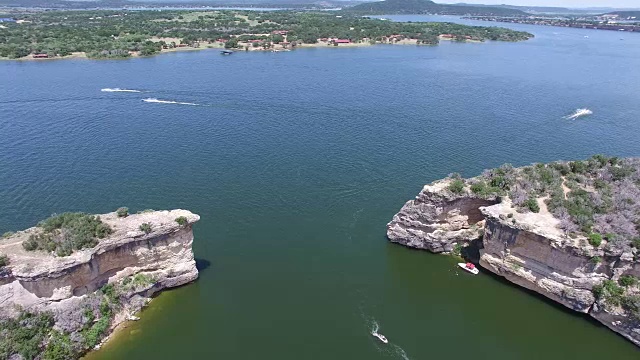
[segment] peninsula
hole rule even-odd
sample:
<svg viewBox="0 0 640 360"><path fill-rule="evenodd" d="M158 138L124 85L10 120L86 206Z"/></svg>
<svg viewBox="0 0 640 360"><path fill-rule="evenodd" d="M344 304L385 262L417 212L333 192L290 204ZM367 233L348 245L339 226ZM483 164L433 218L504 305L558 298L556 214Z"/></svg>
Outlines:
<svg viewBox="0 0 640 360"><path fill-rule="evenodd" d="M451 15L497 16L526 16L528 14L518 9L504 7L502 6L477 6L465 4L439 4L429 0L386 0L382 1L368 2L347 8L346 11L354 13L359 13L367 15L410 14L428 14Z"/></svg>
<svg viewBox="0 0 640 360"><path fill-rule="evenodd" d="M135 314L150 301L154 294L164 289L179 286L194 281L198 276L192 248L193 237L192 226L200 217L186 210L158 211L152 210L130 215L125 207L115 212L97 216L80 213L66 213L53 216L32 228L15 233L6 233L0 241L0 358L68 360L78 358L89 350L97 348L118 325L128 320L137 320Z"/></svg>
<svg viewBox="0 0 640 360"><path fill-rule="evenodd" d="M622 17L616 14L607 14L600 16L585 16L577 17L565 16L561 17L555 16L525 16L515 17L493 16L468 16L467 19L493 22L512 23L551 26L601 30L621 31L630 32L640 32L640 20L635 16Z"/></svg>
<svg viewBox="0 0 640 360"><path fill-rule="evenodd" d="M441 39L460 41L520 41L530 39L532 34L496 27L477 27L448 23L402 23L369 18L346 13L289 11L130 11L57 11L16 14L0 24L0 58L11 59L44 59L78 57L101 58L122 58L153 55L164 52L212 48L237 50L286 51L301 47L343 47L388 44L437 45Z"/></svg>
<svg viewBox="0 0 640 360"><path fill-rule="evenodd" d="M585 161L559 162L515 168L509 165L486 171L480 176L466 180L455 174L426 186L415 199L406 203L387 226L387 237L393 242L437 253L447 252L462 256L477 263L485 270L499 275L516 284L539 293L573 310L589 315L640 347L640 159L623 159L595 156Z"/></svg>

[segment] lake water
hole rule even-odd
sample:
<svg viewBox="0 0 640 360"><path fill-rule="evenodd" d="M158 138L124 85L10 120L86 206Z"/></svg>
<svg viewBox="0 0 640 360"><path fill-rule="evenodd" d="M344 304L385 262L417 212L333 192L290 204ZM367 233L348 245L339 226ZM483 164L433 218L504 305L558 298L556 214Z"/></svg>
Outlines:
<svg viewBox="0 0 640 360"><path fill-rule="evenodd" d="M90 359L492 359L637 359L640 352L630 343L596 323L486 274L472 277L456 270L456 259L392 245L385 240L386 222L427 183L457 171L469 177L506 162L522 165L538 161L584 158L596 153L623 156L640 156L640 34L517 25L508 25L533 32L537 38L524 43L443 44L437 47L381 46L351 49L307 49L284 53L238 53L224 58L215 51L175 53L150 58L115 61L0 62L0 232L22 229L57 211L107 212L126 205L132 210L187 208L203 217L195 227L195 252L202 273L197 283L161 294L141 316ZM391 343L383 346L368 333L376 321ZM572 121L562 118L585 106L595 114ZM100 92L103 87L143 90L139 93ZM145 98L196 104L192 105L144 102Z"/></svg>

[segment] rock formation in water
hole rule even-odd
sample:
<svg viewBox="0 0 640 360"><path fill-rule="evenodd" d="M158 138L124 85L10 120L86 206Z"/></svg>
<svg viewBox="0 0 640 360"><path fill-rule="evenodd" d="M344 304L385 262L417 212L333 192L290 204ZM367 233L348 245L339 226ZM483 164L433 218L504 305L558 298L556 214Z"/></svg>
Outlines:
<svg viewBox="0 0 640 360"><path fill-rule="evenodd" d="M596 156L586 161L566 163L539 164L521 168L507 166L489 171L476 178L464 179L454 176L427 185L414 200L407 202L387 226L387 235L390 241L436 253L457 251L471 244L479 248L479 263L483 268L503 277L516 284L539 293L576 311L588 314L640 347L640 236L640 160L608 158Z"/></svg>
<svg viewBox="0 0 640 360"><path fill-rule="evenodd" d="M77 250L68 256L56 256L54 252L40 251L27 251L24 242L43 232L39 226L13 234L8 234L0 242L0 254L6 254L8 264L0 269L0 337L10 338L19 326L28 328L32 337L38 340L28 349L12 347L1 357L19 354L24 358L32 358L35 351L42 356L46 353L52 358L77 357L89 349L99 346L101 340L126 319L135 319L135 314L159 291L189 283L197 279L198 273L192 249L193 235L191 225L199 220L199 216L185 210L151 211L119 217L116 213L102 214L97 219L110 227L111 233L97 243L94 247ZM58 234L67 237L63 228Z"/></svg>

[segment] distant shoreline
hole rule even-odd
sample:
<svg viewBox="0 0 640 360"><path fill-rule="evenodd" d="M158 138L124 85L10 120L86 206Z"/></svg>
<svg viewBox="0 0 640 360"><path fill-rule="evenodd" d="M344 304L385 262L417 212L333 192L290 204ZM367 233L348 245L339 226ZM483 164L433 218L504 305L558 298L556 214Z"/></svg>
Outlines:
<svg viewBox="0 0 640 360"><path fill-rule="evenodd" d="M379 44L436 45L441 41L472 42L497 41L514 42L527 40L535 36L526 32L496 27L482 27L446 22L395 22L366 17L323 13L232 11L216 11L164 12L144 11L138 12L118 11L100 12L74 12L72 17L68 12L56 12L32 14L3 19L2 33L11 39L11 43L0 43L0 54L3 60L16 60L20 61L88 58L95 59L122 59L147 56L170 52L203 50L209 48L234 51L290 51L297 48L324 47L359 47Z"/></svg>
<svg viewBox="0 0 640 360"><path fill-rule="evenodd" d="M136 52L127 57L115 58L89 58L85 52L76 52L66 56L59 56L43 58L34 58L32 54L22 58L13 59L0 57L0 61L24 61L31 62L59 60L81 59L102 61L100 60L125 60L137 58L151 58L159 55L178 52L202 51L207 50L216 50L220 51L229 50L233 52L287 52L307 48L350 48L367 47L381 45L401 45L405 46L409 45L418 46L437 46L437 44L418 44L416 39L406 39L391 43L377 43L373 44L369 42L356 42L336 45L326 42L319 42L315 44L301 44L292 49L287 49L281 46L267 49L250 47L246 49L225 49L223 44L209 45L202 47L179 47L168 49L163 49L154 55L144 56ZM459 42L466 43L481 43L483 42L469 39ZM439 36L440 41L453 41L453 39L441 36Z"/></svg>

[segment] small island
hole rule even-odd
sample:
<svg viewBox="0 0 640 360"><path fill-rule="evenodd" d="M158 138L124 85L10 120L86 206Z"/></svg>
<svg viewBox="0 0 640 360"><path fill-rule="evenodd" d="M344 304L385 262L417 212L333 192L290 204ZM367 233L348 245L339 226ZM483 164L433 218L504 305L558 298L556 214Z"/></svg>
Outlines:
<svg viewBox="0 0 640 360"><path fill-rule="evenodd" d="M573 310L587 314L640 347L640 159L608 157L598 155L583 161L557 162L516 168L508 164L496 169L487 170L481 175L467 180L456 174L425 186L416 198L407 202L387 226L387 236L390 241L410 247L461 256L481 266L481 270L492 272L516 284L539 293Z"/></svg>
<svg viewBox="0 0 640 360"><path fill-rule="evenodd" d="M389 44L436 45L443 39L463 42L502 41L521 41L533 38L532 34L496 27L478 27L449 23L402 23L364 17L346 12L278 11L239 11L235 10L197 11L115 11L97 10L93 11L57 11L14 14L10 21L3 22L0 28L0 59L48 59L85 57L96 59L147 56L165 52L206 49L210 48L251 51L286 51L303 47L346 47Z"/></svg>
<svg viewBox="0 0 640 360"><path fill-rule="evenodd" d="M135 314L143 308L157 292L197 280L198 274L192 248L193 237L192 226L200 217L186 210L159 211L147 210L130 215L127 208L120 208L116 212L100 215L77 213L66 213L55 215L24 231L4 234L0 240L0 359L38 359L63 360L77 359L92 349L98 349L116 327L126 321L139 319Z"/></svg>

